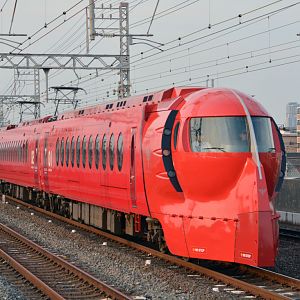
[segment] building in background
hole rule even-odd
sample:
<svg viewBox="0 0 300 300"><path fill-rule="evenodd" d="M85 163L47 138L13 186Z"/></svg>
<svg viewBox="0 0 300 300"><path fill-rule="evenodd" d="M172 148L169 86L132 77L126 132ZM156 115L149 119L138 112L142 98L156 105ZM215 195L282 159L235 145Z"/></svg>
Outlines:
<svg viewBox="0 0 300 300"><path fill-rule="evenodd" d="M285 127L290 131L295 131L296 133L297 121L297 109L299 105L299 103L295 102L289 102L286 107L286 122Z"/></svg>
<svg viewBox="0 0 300 300"><path fill-rule="evenodd" d="M289 153L293 153L297 152L298 148L297 141L297 133L295 130L291 131L286 129L287 128L284 128L279 131L281 132L285 147L286 152Z"/></svg>

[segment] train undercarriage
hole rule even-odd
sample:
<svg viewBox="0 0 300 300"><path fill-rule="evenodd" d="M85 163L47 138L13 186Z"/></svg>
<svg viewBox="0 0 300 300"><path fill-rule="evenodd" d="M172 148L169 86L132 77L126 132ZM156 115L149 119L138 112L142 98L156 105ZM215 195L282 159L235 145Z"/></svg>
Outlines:
<svg viewBox="0 0 300 300"><path fill-rule="evenodd" d="M2 195L7 195L23 201L35 206L71 219L90 226L113 233L120 236L124 236L125 235L145 240L150 243L162 252L167 253L168 249L166 244L161 225L158 220L145 216L134 214L129 214L86 203L76 201L62 197L61 196L37 190L33 188L20 186L1 180L1 191Z"/></svg>

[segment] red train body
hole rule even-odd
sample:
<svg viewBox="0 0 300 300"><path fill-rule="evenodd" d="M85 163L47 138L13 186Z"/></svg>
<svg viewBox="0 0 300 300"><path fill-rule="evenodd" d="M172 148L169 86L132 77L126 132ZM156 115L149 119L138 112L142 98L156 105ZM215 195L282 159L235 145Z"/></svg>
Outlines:
<svg viewBox="0 0 300 300"><path fill-rule="evenodd" d="M273 202L282 182L284 173L284 148L276 124L260 104L240 92L224 89L184 88L174 88L152 94L134 97L62 114L55 120L50 117L0 129L0 177L4 186L17 196L26 200L36 200L53 210L58 206L71 217L119 233L137 234L147 232L149 239L159 242L163 249L164 241L172 254L186 257L234 262L258 266L273 266L276 257L278 238L278 216L274 209Z"/></svg>

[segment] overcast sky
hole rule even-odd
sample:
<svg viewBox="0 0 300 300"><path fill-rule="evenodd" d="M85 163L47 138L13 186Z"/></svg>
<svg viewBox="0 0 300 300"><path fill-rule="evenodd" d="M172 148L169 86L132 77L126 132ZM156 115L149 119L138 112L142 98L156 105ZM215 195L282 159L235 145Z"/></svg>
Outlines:
<svg viewBox="0 0 300 300"><path fill-rule="evenodd" d="M213 79L215 86L234 88L255 96L258 101L262 103L278 123L285 123L285 105L291 101L300 101L299 81L300 75L300 35L300 1L222 0L160 0L150 33L155 35L149 39L165 44L161 51L144 44L132 45L130 49L131 55L131 67L132 93L138 94L179 85L206 85L206 79ZM18 0L11 32L31 36L39 29L42 30L32 37L29 44L26 37L8 38L24 44L18 46L23 53L86 53L85 15L84 7L88 4L88 0L81 1L69 0ZM113 90L117 88L118 76L116 72L106 72L95 77L94 72L77 72L78 76L85 79L78 80L73 71L58 72L51 69L49 86L65 85L83 87L87 92L79 94L82 106L97 103L114 97ZM157 0L128 0L130 9L130 34L145 34L148 30L150 22ZM119 54L119 38L96 38L90 45L92 54ZM2 34L9 33L15 0L0 0L0 5L3 9L0 14L0 29ZM11 94L14 71L1 69L0 94ZM17 92L32 93L32 85L30 81L24 86L22 81ZM98 9L103 2L106 8L109 3L118 8L118 1L95 1ZM14 49L4 44L5 40L0 40L0 52L8 52ZM117 26L110 21L104 23L100 20L96 20L96 27ZM41 75L41 93L44 100L45 83L43 71ZM42 112L46 114L53 113L51 105L46 105ZM97 9L96 14L99 17L108 10ZM17 120L18 108L9 116ZM50 24L49 22L59 16L62 16ZM54 98L52 91L49 98ZM68 10L78 3L73 9Z"/></svg>

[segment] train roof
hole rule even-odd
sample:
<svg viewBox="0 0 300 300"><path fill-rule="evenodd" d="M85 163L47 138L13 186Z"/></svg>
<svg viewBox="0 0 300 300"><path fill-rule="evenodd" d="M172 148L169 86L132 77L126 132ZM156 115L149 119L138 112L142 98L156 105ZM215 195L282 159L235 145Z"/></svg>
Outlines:
<svg viewBox="0 0 300 300"><path fill-rule="evenodd" d="M169 89L151 93L141 95L133 96L126 98L109 101L92 106L85 107L70 111L65 112L60 114L56 117L50 115L36 120L22 122L17 125L9 125L5 127L0 128L0 132L17 128L45 123L56 121L80 117L87 115L90 115L109 112L138 106L145 106L151 104L158 104L164 102L169 104L175 99L179 97L187 94L205 89L205 87L174 87Z"/></svg>

